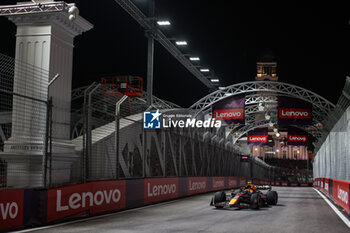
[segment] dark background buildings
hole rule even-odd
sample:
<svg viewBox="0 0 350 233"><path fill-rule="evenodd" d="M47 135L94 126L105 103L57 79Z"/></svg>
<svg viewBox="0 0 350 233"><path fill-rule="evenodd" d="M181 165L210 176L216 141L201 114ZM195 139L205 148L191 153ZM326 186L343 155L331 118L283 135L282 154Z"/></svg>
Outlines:
<svg viewBox="0 0 350 233"><path fill-rule="evenodd" d="M161 30L169 37L188 40L189 45L182 52L200 56L201 60L198 64L213 70L223 86L254 80L256 73L256 63L263 54L272 53L278 63L278 81L292 83L318 93L335 103L340 95L346 76L350 74L350 27L349 22L350 14L345 3L312 1L239 1L219 0L215 1L193 0L156 0L156 16L171 20L172 26ZM146 64L147 42L142 28L112 0L74 0L80 10L81 15L94 24L94 29L75 39L73 81L73 88L87 85L94 81L99 81L100 77L116 75L136 75L146 78ZM155 55L154 95L187 107L208 93L208 89L185 69L164 49L156 42ZM0 20L0 52L13 57L15 45L15 26L3 16ZM147 0L133 0L145 13L147 9ZM17 1L1 0L0 5L12 4Z"/></svg>

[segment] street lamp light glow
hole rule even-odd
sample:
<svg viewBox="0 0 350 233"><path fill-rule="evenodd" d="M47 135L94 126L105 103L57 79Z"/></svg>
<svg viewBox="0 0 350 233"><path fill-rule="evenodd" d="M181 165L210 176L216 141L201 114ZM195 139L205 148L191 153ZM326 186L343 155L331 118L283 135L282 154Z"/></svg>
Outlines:
<svg viewBox="0 0 350 233"><path fill-rule="evenodd" d="M201 59L198 57L190 57L189 60L194 61L199 61Z"/></svg>
<svg viewBox="0 0 350 233"><path fill-rule="evenodd" d="M187 42L185 41L176 41L176 44L182 46L187 45Z"/></svg>
<svg viewBox="0 0 350 233"><path fill-rule="evenodd" d="M157 24L160 26L166 26L171 25L170 21L166 20L159 20L161 21L157 21Z"/></svg>
<svg viewBox="0 0 350 233"><path fill-rule="evenodd" d="M213 82L219 82L219 79L211 79L211 82L215 83Z"/></svg>
<svg viewBox="0 0 350 233"><path fill-rule="evenodd" d="M200 69L200 72L209 72L210 70L206 68L202 68L204 69Z"/></svg>

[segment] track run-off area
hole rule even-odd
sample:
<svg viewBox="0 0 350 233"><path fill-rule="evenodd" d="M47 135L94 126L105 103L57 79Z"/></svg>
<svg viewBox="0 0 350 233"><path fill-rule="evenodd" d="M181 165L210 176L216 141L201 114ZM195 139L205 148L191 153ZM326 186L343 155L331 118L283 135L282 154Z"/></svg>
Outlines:
<svg viewBox="0 0 350 233"><path fill-rule="evenodd" d="M216 209L208 204L214 193L209 193L180 199L172 201L114 213L48 226L20 231L18 232L61 232L90 233L94 232L103 233L119 232L122 233L147 232L151 233L162 232L242 232L246 233L265 232L286 232L290 233L295 232L301 233L305 232L309 233L314 232L320 233L325 232L335 232L339 233L346 232L350 232L350 229L318 192L309 187L273 187L278 193L279 197L278 204L274 206L265 207L259 210L243 209ZM344 218L348 221L347 217Z"/></svg>

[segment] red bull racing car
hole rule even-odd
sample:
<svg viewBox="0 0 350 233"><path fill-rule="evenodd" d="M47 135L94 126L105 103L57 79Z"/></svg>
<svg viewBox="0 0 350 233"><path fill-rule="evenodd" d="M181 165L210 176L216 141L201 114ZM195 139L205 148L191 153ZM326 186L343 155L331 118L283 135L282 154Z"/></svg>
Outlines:
<svg viewBox="0 0 350 233"><path fill-rule="evenodd" d="M276 191L272 191L271 186L265 185L260 186L256 186L248 182L248 186L242 187L238 190L234 191L227 195L226 192L222 191L216 192L210 203L211 206L215 206L217 208L244 208L246 207L254 209L258 209L261 207L269 205L276 205L278 201L278 195ZM268 192L262 192L267 191Z"/></svg>

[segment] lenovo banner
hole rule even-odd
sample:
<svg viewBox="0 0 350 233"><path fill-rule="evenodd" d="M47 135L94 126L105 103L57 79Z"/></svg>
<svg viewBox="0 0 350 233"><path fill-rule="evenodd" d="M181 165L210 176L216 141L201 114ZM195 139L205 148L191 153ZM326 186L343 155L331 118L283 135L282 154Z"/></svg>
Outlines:
<svg viewBox="0 0 350 233"><path fill-rule="evenodd" d="M240 162L250 162L250 158L249 160L250 156L248 155L241 155L240 158Z"/></svg>
<svg viewBox="0 0 350 233"><path fill-rule="evenodd" d="M239 186L241 187L246 185L247 181L245 177L240 177L239 182Z"/></svg>
<svg viewBox="0 0 350 233"><path fill-rule="evenodd" d="M299 146L307 146L308 144L308 136L306 132L298 129L290 128L288 130L288 142L287 140L288 145Z"/></svg>
<svg viewBox="0 0 350 233"><path fill-rule="evenodd" d="M94 200L95 204L91 206L90 211L91 214L96 214L111 211L124 209L126 205L125 195L126 193L126 184L124 179L119 181L105 181L93 182L91 186Z"/></svg>
<svg viewBox="0 0 350 233"><path fill-rule="evenodd" d="M329 180L330 179L326 178L324 180L324 191L328 196L329 192Z"/></svg>
<svg viewBox="0 0 350 233"><path fill-rule="evenodd" d="M47 216L47 221L50 222L55 220L64 218L69 216L80 215L95 214L113 210L116 210L125 208L125 180L121 181L108 181L94 182L82 184L72 185L50 189L48 191Z"/></svg>
<svg viewBox="0 0 350 233"><path fill-rule="evenodd" d="M312 123L312 106L311 104L301 100L295 98L285 97L280 97L282 96L278 97L278 124L281 125L311 125Z"/></svg>
<svg viewBox="0 0 350 233"><path fill-rule="evenodd" d="M187 178L188 184L188 195L199 194L199 193L203 193L207 191L207 177L189 177Z"/></svg>
<svg viewBox="0 0 350 233"><path fill-rule="evenodd" d="M0 231L1 231L18 228L23 226L23 206L24 194L24 190L0 190Z"/></svg>
<svg viewBox="0 0 350 233"><path fill-rule="evenodd" d="M168 200L177 198L178 196L178 189L179 191L178 182L178 178L149 178L144 180L144 203L146 204Z"/></svg>
<svg viewBox="0 0 350 233"><path fill-rule="evenodd" d="M337 180L333 180L333 200L334 200L347 211L348 214L349 212L349 186L350 182L343 181Z"/></svg>
<svg viewBox="0 0 350 233"><path fill-rule="evenodd" d="M236 177L228 177L228 188L237 188L238 186L238 178Z"/></svg>
<svg viewBox="0 0 350 233"><path fill-rule="evenodd" d="M245 124L245 118L244 114L245 106L245 98L238 99L228 98L223 100L222 100L214 104L212 108L212 117L216 119L217 120L222 120L223 125L230 125Z"/></svg>
<svg viewBox="0 0 350 233"><path fill-rule="evenodd" d="M225 178L223 177L212 177L212 191L223 190L225 189Z"/></svg>
<svg viewBox="0 0 350 233"><path fill-rule="evenodd" d="M267 128L259 128L261 129L256 129L248 133L248 145L263 145L267 144L268 138L268 133Z"/></svg>

